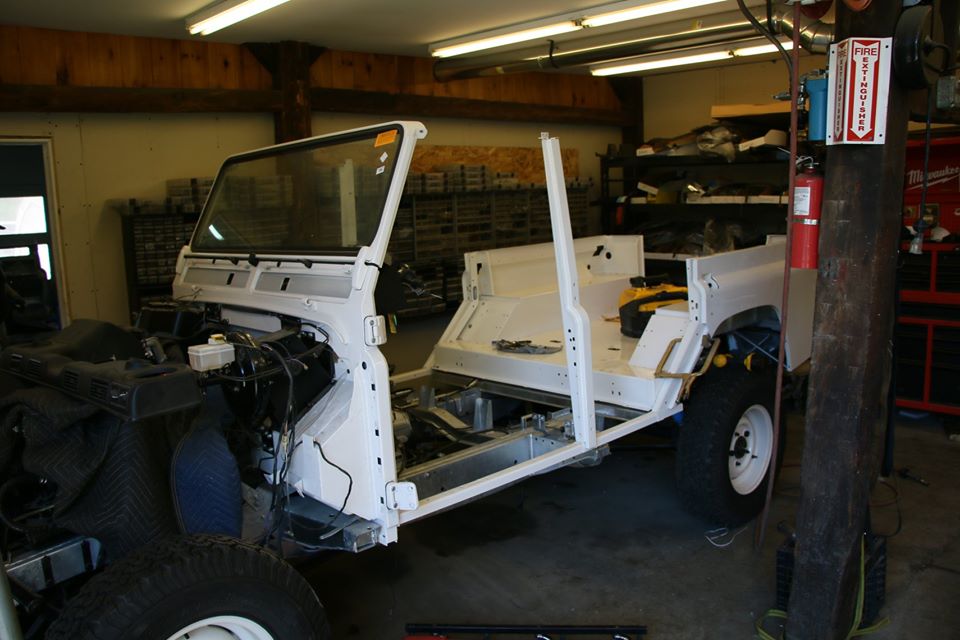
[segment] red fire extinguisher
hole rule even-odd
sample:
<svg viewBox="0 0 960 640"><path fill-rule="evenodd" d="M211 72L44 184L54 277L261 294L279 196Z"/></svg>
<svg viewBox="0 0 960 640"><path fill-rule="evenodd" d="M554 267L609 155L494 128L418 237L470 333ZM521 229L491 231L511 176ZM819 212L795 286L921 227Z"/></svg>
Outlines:
<svg viewBox="0 0 960 640"><path fill-rule="evenodd" d="M808 166L796 179L794 194L794 207L792 223L792 238L791 267L799 269L816 269L818 265L818 252L819 228L823 190L823 176L818 173L815 166Z"/></svg>

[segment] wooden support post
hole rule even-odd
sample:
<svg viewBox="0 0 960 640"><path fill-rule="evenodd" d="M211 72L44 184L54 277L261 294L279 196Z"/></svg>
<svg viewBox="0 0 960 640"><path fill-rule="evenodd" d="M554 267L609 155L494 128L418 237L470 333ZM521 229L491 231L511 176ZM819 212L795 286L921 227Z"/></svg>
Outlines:
<svg viewBox="0 0 960 640"><path fill-rule="evenodd" d="M907 94L892 78L890 85L885 145L830 146L827 157L812 356L797 531L796 561L788 614L787 637L791 640L826 640L846 638L852 626L859 582L861 538L867 525L869 495L878 475L885 426L884 409L891 364L890 352L894 321L893 294L900 229L908 112ZM850 11L843 2L837 2L836 41L853 36L892 37L902 7L900 2L874 2L860 14Z"/></svg>
<svg viewBox="0 0 960 640"><path fill-rule="evenodd" d="M630 121L622 127L622 142L638 147L644 143L643 118L643 77L628 77L626 78L609 78L610 85L620 101L622 110Z"/></svg>
<svg viewBox="0 0 960 640"><path fill-rule="evenodd" d="M292 41L283 41L279 43L249 43L245 45L272 75L274 88L281 92L281 107L275 116L275 142L281 143L312 136L310 81L310 66L325 49L305 43Z"/></svg>

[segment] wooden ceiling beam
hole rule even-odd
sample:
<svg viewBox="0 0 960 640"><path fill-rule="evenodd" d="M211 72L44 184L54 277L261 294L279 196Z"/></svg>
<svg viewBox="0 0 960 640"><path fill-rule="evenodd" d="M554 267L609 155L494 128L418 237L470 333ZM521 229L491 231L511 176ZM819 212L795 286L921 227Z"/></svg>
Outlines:
<svg viewBox="0 0 960 640"><path fill-rule="evenodd" d="M611 77L607 80L620 102L624 111L630 118L630 122L622 127L623 142L638 147L644 143L643 102L643 77Z"/></svg>
<svg viewBox="0 0 960 640"><path fill-rule="evenodd" d="M587 124L626 126L632 124L632 116L623 111L550 105L521 103L395 93L375 92L341 89L311 88L312 106L314 111L363 113L424 118L435 117L554 123Z"/></svg>
<svg viewBox="0 0 960 640"><path fill-rule="evenodd" d="M41 85L0 85L0 111L20 112L164 113L219 112L271 112L280 110L281 94L279 90L211 89L96 87Z"/></svg>
<svg viewBox="0 0 960 640"><path fill-rule="evenodd" d="M0 112L180 113L239 112L280 112L282 105L281 90L128 88L106 87L81 87L46 85L0 85ZM426 118L434 117L553 123L629 126L634 123L634 115L623 111L537 104L533 104L342 89L312 88L309 92L311 107L313 111L356 113Z"/></svg>

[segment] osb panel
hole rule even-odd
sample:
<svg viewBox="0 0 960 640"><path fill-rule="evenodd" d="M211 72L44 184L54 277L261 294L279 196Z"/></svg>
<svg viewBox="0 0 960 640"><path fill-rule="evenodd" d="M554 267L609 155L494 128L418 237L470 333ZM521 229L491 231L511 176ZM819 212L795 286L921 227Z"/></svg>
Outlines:
<svg viewBox="0 0 960 640"><path fill-rule="evenodd" d="M410 170L414 172L433 172L437 166L450 164L485 165L495 172L513 172L521 183L545 183L542 149L538 148L434 145L418 145L415 151ZM561 150L565 178L570 179L579 176L579 151L573 148L566 148Z"/></svg>

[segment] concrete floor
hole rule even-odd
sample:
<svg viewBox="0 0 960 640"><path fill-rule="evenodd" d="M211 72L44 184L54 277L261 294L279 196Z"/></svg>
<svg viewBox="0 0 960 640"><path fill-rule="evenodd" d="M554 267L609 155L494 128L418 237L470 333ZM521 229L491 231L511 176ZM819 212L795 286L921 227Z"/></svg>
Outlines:
<svg viewBox="0 0 960 640"><path fill-rule="evenodd" d="M765 545L759 553L752 548L753 526L744 529L727 548L715 548L705 538L706 525L682 511L673 486L673 453L668 449L625 447L594 468L561 470L534 478L491 497L401 529L399 543L355 556L340 555L302 567L328 611L336 639L400 640L406 622L548 624L646 624L651 638L704 639L754 638L753 620L775 603L775 550L784 537L774 529L778 521L792 523L798 502L802 418L792 414L784 468L778 484ZM899 421L897 467L908 467L931 482L930 488L902 479L895 483L900 495L902 531L888 541L887 604L883 611L892 624L871 637L881 640L960 637L960 443L948 439L942 425L933 419ZM407 323L384 351L400 371L416 366L445 323L443 318ZM894 531L898 521L890 487L877 485L874 518L877 532ZM651 441L643 436L631 444Z"/></svg>

